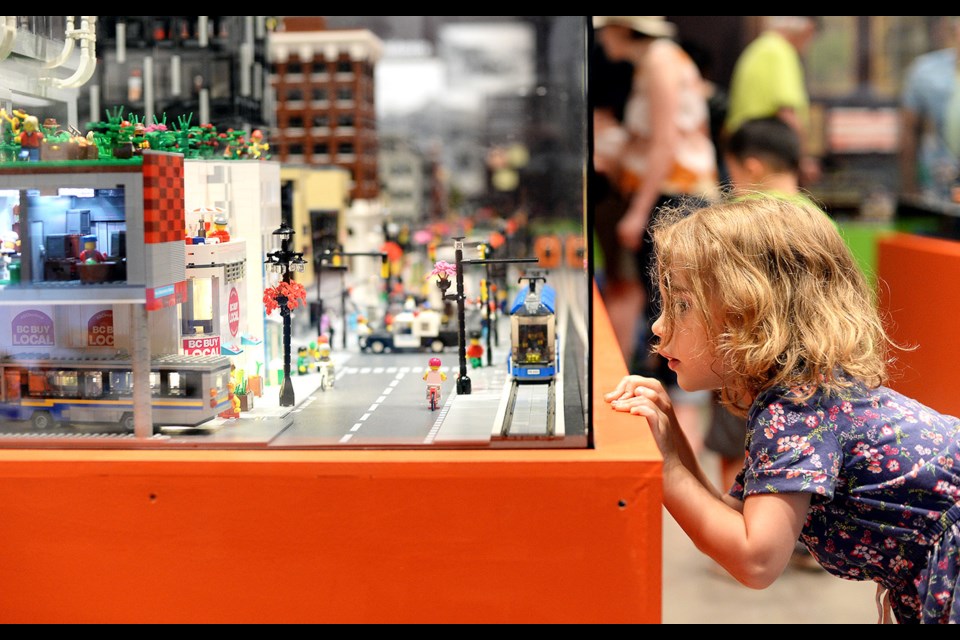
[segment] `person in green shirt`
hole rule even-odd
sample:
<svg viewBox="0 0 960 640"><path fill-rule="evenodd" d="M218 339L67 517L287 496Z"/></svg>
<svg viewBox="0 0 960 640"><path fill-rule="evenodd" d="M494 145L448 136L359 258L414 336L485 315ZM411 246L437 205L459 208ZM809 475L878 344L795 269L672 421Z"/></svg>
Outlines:
<svg viewBox="0 0 960 640"><path fill-rule="evenodd" d="M730 137L744 121L776 115L792 126L803 146L809 126L809 102L801 56L816 34L817 22L813 16L767 16L766 29L743 50L734 66L729 89L729 106L723 129L724 137ZM800 184L816 183L820 175L819 161L810 154L801 152Z"/></svg>

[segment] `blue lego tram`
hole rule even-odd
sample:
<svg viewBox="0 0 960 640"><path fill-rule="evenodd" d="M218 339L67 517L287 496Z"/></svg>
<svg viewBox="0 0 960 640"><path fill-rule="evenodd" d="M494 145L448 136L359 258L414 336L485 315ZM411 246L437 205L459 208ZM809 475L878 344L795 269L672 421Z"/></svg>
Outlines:
<svg viewBox="0 0 960 640"><path fill-rule="evenodd" d="M511 348L508 361L508 373L515 382L522 383L529 382L534 383L549 382L555 379L559 370L559 348L556 333L556 293L554 288L546 284L546 278L541 276L520 277L519 282L526 280L528 284L518 292L510 308L511 328Z"/></svg>

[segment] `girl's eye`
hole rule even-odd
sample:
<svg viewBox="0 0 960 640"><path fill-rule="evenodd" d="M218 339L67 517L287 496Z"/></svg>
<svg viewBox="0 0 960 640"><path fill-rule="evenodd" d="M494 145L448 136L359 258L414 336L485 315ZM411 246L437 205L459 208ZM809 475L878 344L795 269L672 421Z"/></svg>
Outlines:
<svg viewBox="0 0 960 640"><path fill-rule="evenodd" d="M684 313L689 310L691 306L690 301L685 298L679 297L674 300L674 306L676 313L680 314Z"/></svg>

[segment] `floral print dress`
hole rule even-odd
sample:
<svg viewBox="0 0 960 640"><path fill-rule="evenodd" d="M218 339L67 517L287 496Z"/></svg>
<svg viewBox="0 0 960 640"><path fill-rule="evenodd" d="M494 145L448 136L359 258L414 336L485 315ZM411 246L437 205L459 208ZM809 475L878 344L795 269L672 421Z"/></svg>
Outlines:
<svg viewBox="0 0 960 640"><path fill-rule="evenodd" d="M876 581L889 591L891 606L899 623L960 623L960 523L960 419L937 412L886 387L871 389L859 384L836 395L817 391L808 401L799 400L804 388L767 390L758 397L749 411L745 466L730 494L740 499L759 494L798 492L812 493L811 506L800 537L826 571L847 579Z"/></svg>

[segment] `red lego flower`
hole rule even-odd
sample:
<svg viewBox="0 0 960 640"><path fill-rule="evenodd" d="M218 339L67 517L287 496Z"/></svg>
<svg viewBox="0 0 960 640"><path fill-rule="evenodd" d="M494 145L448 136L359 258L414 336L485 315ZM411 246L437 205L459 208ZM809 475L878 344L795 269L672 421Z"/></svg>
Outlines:
<svg viewBox="0 0 960 640"><path fill-rule="evenodd" d="M279 308L278 297L282 296L286 297L286 305L288 309L293 309L306 301L306 291L302 284L295 282L281 282L275 287L269 287L264 292L263 301L267 314L272 313L275 309Z"/></svg>

